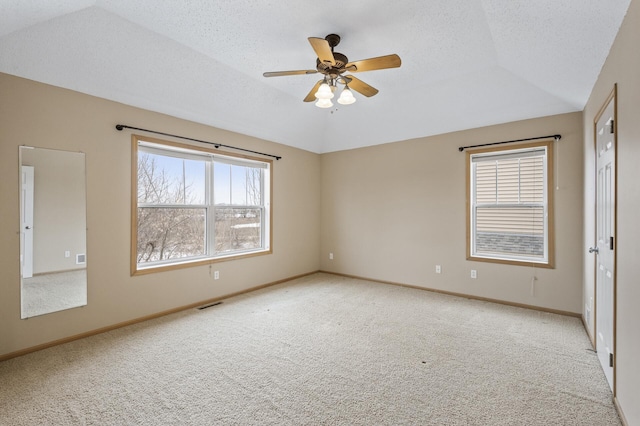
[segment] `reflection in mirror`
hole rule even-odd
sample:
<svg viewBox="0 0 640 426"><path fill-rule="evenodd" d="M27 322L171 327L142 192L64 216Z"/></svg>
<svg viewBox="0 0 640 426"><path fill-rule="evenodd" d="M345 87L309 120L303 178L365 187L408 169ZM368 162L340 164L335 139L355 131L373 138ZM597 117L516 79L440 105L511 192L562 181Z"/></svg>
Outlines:
<svg viewBox="0 0 640 426"><path fill-rule="evenodd" d="M20 215L21 319L86 305L87 304L86 249L86 211L85 158L84 153L21 146L20 151Z"/></svg>

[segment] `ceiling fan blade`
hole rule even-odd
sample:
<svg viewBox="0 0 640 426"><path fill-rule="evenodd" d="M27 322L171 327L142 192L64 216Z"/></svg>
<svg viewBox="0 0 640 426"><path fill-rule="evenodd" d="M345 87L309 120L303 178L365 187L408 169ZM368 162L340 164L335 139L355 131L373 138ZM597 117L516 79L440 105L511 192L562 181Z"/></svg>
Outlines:
<svg viewBox="0 0 640 426"><path fill-rule="evenodd" d="M319 80L305 98L304 97L304 102L312 102L316 100L315 94L318 90L319 86L325 81L323 80Z"/></svg>
<svg viewBox="0 0 640 426"><path fill-rule="evenodd" d="M345 79L348 79L348 87L358 92L367 97L375 96L379 91L375 88L353 76L349 75L350 76L345 76Z"/></svg>
<svg viewBox="0 0 640 426"><path fill-rule="evenodd" d="M303 75L314 74L318 72L317 70L295 70L291 71L283 71L267 72L263 73L263 76L266 77L289 76L290 75Z"/></svg>
<svg viewBox="0 0 640 426"><path fill-rule="evenodd" d="M346 69L351 72L359 72L368 71L391 68L396 68L401 66L401 61L400 57L396 54L393 54L384 56L367 59L351 62L346 65Z"/></svg>
<svg viewBox="0 0 640 426"><path fill-rule="evenodd" d="M324 63L328 63L335 66L335 61L334 56L328 41L326 39L314 37L309 37L308 39L314 50L319 60Z"/></svg>

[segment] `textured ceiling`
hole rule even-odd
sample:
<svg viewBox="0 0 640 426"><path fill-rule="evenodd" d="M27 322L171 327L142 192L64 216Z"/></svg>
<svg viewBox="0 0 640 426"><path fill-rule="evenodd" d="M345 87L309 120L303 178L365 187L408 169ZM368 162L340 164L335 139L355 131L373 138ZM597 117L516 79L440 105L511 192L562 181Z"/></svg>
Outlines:
<svg viewBox="0 0 640 426"><path fill-rule="evenodd" d="M319 1L283 0L0 0L0 72L11 74L320 153L366 146L536 117L582 110L603 64L631 0L418 0L391 2L387 0ZM369 99L356 93L357 103L325 110L301 101L319 78L319 74L264 79L263 71L314 69L316 57L306 37L323 37L330 33L337 33L343 38L336 50L347 55L351 61L396 53L403 59L401 68L358 73L358 77L381 91Z"/></svg>

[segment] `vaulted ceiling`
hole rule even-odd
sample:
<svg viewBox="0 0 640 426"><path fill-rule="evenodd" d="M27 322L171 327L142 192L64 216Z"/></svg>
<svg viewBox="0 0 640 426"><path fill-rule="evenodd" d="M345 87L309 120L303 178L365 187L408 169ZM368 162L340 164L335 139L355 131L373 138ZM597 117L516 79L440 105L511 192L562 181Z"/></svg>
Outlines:
<svg viewBox="0 0 640 426"><path fill-rule="evenodd" d="M407 0L392 2L387 0L315 1L293 0L29 0L0 0L0 72L7 73L213 126L321 153L384 143L513 121L582 110L605 60L631 0ZM342 39L336 50L347 55L351 61L396 53L403 59L401 68L358 73L357 77L381 91L370 99L356 93L357 103L324 110L302 100L318 80L320 74L264 78L263 71L314 69L316 56L307 39L332 33L338 33Z"/></svg>

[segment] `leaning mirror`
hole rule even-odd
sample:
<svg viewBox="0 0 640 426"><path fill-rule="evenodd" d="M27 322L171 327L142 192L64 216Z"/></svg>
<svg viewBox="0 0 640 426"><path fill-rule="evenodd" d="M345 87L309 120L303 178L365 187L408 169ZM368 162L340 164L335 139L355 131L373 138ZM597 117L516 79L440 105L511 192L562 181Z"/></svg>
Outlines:
<svg viewBox="0 0 640 426"><path fill-rule="evenodd" d="M85 157L84 153L21 146L19 154L20 162L20 235L21 319L86 305L87 301L86 212Z"/></svg>

